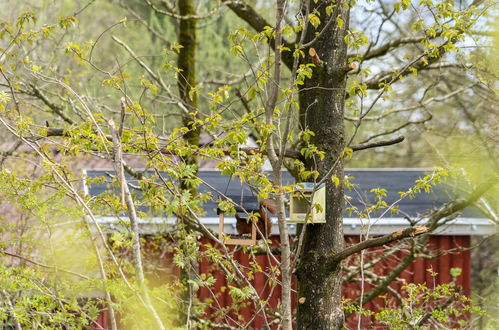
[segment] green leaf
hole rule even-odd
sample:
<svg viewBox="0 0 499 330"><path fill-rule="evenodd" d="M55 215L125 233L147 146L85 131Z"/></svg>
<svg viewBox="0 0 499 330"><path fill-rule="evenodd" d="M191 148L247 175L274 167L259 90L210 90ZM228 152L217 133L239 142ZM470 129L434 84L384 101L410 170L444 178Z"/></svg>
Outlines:
<svg viewBox="0 0 499 330"><path fill-rule="evenodd" d="M319 26L321 22L319 17L317 15L313 14L309 14L309 23L313 25L316 30L318 26Z"/></svg>
<svg viewBox="0 0 499 330"><path fill-rule="evenodd" d="M10 101L10 95L3 91L0 91L0 103L6 103Z"/></svg>
<svg viewBox="0 0 499 330"><path fill-rule="evenodd" d="M336 175L332 175L331 179L332 181L335 185L337 188L340 184L340 180Z"/></svg>
<svg viewBox="0 0 499 330"><path fill-rule="evenodd" d="M462 269L457 267L455 268L451 268L450 273L452 277L457 277L461 275L462 271Z"/></svg>
<svg viewBox="0 0 499 330"><path fill-rule="evenodd" d="M342 29L344 25L344 22L342 18L341 17L337 17L336 20L337 24L339 29Z"/></svg>
<svg viewBox="0 0 499 330"><path fill-rule="evenodd" d="M330 5L326 7L326 14L329 16L331 16L333 8L333 7L334 6Z"/></svg>

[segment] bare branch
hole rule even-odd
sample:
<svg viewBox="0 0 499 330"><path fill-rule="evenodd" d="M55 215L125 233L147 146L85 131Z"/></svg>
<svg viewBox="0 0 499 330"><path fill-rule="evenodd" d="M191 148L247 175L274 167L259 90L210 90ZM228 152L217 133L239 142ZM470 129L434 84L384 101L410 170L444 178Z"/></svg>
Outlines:
<svg viewBox="0 0 499 330"><path fill-rule="evenodd" d="M392 70L386 71L381 72L366 82L367 89L378 89L383 88L387 84L392 84L401 79L401 77L415 69L419 72L431 68L431 66L439 61L443 56L447 52L445 47L449 42L453 42L458 38L456 37L452 40L444 43L438 47L433 56L425 55L420 57L418 61L414 65L406 66ZM393 79L395 75L396 79Z"/></svg>
<svg viewBox="0 0 499 330"><path fill-rule="evenodd" d="M142 24L147 28L149 32L151 32L154 36L162 41L166 47L170 47L171 46L171 42L165 38L163 34L153 28L153 27L148 20L143 19L139 14L130 7L127 5L119 1L119 5L124 8L134 16L136 20L140 22Z"/></svg>
<svg viewBox="0 0 499 330"><path fill-rule="evenodd" d="M425 224L429 234L441 225L438 221L464 209L472 204L495 185L499 182L499 177L495 177L480 185L466 198L459 199L453 202L446 204L440 208L432 212L428 216L428 222ZM412 242L411 252L400 262L398 266L375 287L360 299L358 299L353 303L359 304L361 300L364 305L370 302L386 289L390 283L394 281L416 258L418 256L414 250L416 244L425 246L429 236L425 235L415 239L421 241L417 242ZM346 317L351 314L347 312Z"/></svg>
<svg viewBox="0 0 499 330"><path fill-rule="evenodd" d="M0 152L1 157L0 162L0 166L1 168L6 159L14 153L22 144L22 140L18 140L9 150Z"/></svg>
<svg viewBox="0 0 499 330"><path fill-rule="evenodd" d="M393 139L374 142L368 142L353 146L350 148L354 151L358 151L367 149L380 147L392 145L397 144L405 140L405 136L400 136Z"/></svg>
<svg viewBox="0 0 499 330"><path fill-rule="evenodd" d="M470 193L467 198L460 198L452 202L448 203L444 205L440 208L432 212L428 216L428 223L430 231L432 231L437 228L439 224L438 221L442 219L450 216L456 213L461 211L474 203L499 182L499 176L496 176L489 179L481 184Z"/></svg>
<svg viewBox="0 0 499 330"><path fill-rule="evenodd" d="M429 113L428 112L427 116L419 120L415 120L411 121L411 120L407 121L400 125L396 127L377 134L371 136L366 139L361 143L363 144L368 144L371 140L381 136L392 134L401 130L409 125L422 124L432 119L434 117Z"/></svg>
<svg viewBox="0 0 499 330"><path fill-rule="evenodd" d="M394 268L390 274L383 279L381 283L380 283L366 294L362 297L362 301L363 305L367 304L375 298L387 288L397 277L399 275L416 259L414 253L410 253L400 262L398 266ZM359 297L353 304L359 304L361 300ZM345 318L349 318L347 317L352 313L347 311L345 313Z"/></svg>
<svg viewBox="0 0 499 330"><path fill-rule="evenodd" d="M159 8L150 1L148 0L144 0L156 13L160 14L181 20L200 19L205 19L215 14L224 4L222 1L213 9L203 15L181 15L177 14L172 11L170 11L164 10Z"/></svg>
<svg viewBox="0 0 499 330"><path fill-rule="evenodd" d="M418 43L422 41L427 37L421 36L419 37L408 37L392 40L377 48L373 49L363 56L359 54L352 55L351 58L361 57L361 60L368 60L385 55L390 51L402 45Z"/></svg>
<svg viewBox="0 0 499 330"><path fill-rule="evenodd" d="M425 69L427 70L432 70L450 68L455 68L470 69L474 67L474 65L470 63L464 63L446 62L441 62L430 65Z"/></svg>
<svg viewBox="0 0 499 330"><path fill-rule="evenodd" d="M0 254L2 254L19 259L20 259L34 265L44 268L69 274L87 280L91 280L88 276L68 270L62 269L59 267L52 266L48 265L42 263L20 255L8 252L4 250L0 250Z"/></svg>
<svg viewBox="0 0 499 330"><path fill-rule="evenodd" d="M172 94L169 88L165 83L161 77L152 71L152 69L136 55L132 49L126 44L115 36L112 36L112 39L126 50L139 65L158 83L162 89L170 95Z"/></svg>
<svg viewBox="0 0 499 330"><path fill-rule="evenodd" d="M453 303L456 299L456 295L450 295L446 301L442 303L435 307L435 309L432 309L426 312L419 320L415 325L415 326L419 328L420 327L428 321L434 315L435 315L434 311L436 310L438 311L442 311L444 310Z"/></svg>
<svg viewBox="0 0 499 330"><path fill-rule="evenodd" d="M231 10L239 17L251 26L255 30L258 32L262 32L266 26L271 27L273 26L268 22L257 12L249 5L243 1L230 1L226 0L224 1ZM282 39L281 44L286 47L290 49L291 51L282 52L282 61L290 70L293 66L294 59L292 53L294 49L294 45ZM275 40L271 39L269 42L272 48L275 49Z"/></svg>
<svg viewBox="0 0 499 330"><path fill-rule="evenodd" d="M31 91L25 90L21 91L27 95L30 95L35 97L39 99L55 113L60 117L66 122L71 125L75 122L65 114L62 107L51 102L38 87L33 84L29 84L32 90Z"/></svg>
<svg viewBox="0 0 499 330"><path fill-rule="evenodd" d="M445 95L432 97L424 101L419 101L418 104L413 105L384 112L382 114L375 116L367 116L362 119L364 121L377 121L397 113L405 112L418 109L426 106L434 102L442 102L459 94L479 84L476 82L453 91ZM357 121L358 119L357 117L353 117L345 116L345 119L349 121Z"/></svg>
<svg viewBox="0 0 499 330"><path fill-rule="evenodd" d="M405 137L400 136L393 139L374 142L367 142L357 145L350 147L354 152L363 150L373 148L392 145L397 144L404 141ZM256 147L245 147L237 149L239 152L244 153L248 155L255 154L259 154L268 155L268 150L262 150ZM46 137L59 136L68 136L66 129L49 127L50 128L46 128ZM299 151L291 150L285 150L282 157L293 159L302 159L303 155ZM167 155L176 155L175 150L163 149L160 150L162 154ZM226 155L231 155L234 151L226 150L221 151ZM203 148L200 148L192 153L199 154L203 152ZM279 149L275 148L274 151L279 158L281 155ZM105 137L108 141L112 141L112 137L109 135L105 135Z"/></svg>
<svg viewBox="0 0 499 330"><path fill-rule="evenodd" d="M473 30L472 29L471 34L489 37L494 37L496 36L496 32L492 31Z"/></svg>
<svg viewBox="0 0 499 330"><path fill-rule="evenodd" d="M8 308L7 311L9 315L10 313L14 321L15 327L16 330L21 330L23 329L20 322L19 321L19 316L17 316L16 310L6 290L2 289L1 291L5 301ZM8 317L8 315L7 314L7 319ZM3 313L2 313L2 314L6 315Z"/></svg>
<svg viewBox="0 0 499 330"><path fill-rule="evenodd" d="M333 266L352 255L362 251L366 249L385 245L394 241L400 240L405 238L418 236L427 232L428 232L428 228L424 226L413 226L415 227L410 227L403 230L399 231L379 237L366 240L359 243L346 248L333 256L328 262Z"/></svg>
<svg viewBox="0 0 499 330"><path fill-rule="evenodd" d="M124 171L121 149L121 145L115 125L113 121L109 121L113 143L114 163L116 172L119 176L118 179L122 193L122 198L126 204L131 227L132 239L132 245L133 263L137 280L137 283L142 293L143 300L153 316L157 327L162 330L165 328L155 308L152 304L146 287L141 255L140 234L137 215L132 197L125 177L123 173Z"/></svg>
<svg viewBox="0 0 499 330"><path fill-rule="evenodd" d="M265 61L265 58L261 58L255 65L250 65L250 67L247 71L247 72L232 79L227 81L228 80L221 80L215 79L209 80L205 80L200 83L204 84L223 85L233 85L238 84L242 82L247 78L255 75L255 71L261 67L262 63L266 62Z"/></svg>

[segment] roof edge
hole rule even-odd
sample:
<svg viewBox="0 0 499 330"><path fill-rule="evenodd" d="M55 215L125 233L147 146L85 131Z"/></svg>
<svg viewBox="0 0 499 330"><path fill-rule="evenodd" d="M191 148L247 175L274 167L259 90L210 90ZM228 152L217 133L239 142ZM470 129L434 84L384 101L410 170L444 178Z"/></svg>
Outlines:
<svg viewBox="0 0 499 330"><path fill-rule="evenodd" d="M458 218L438 228L432 235L465 236L483 236L492 235L497 232L497 227L495 223L488 219L480 218L466 218ZM370 224L363 219L353 218L344 218L343 225L344 231L344 235L359 235L365 233L368 227L371 236L390 234L396 231L402 230L409 227L409 222L403 218L387 218L374 221ZM152 217L147 219L139 219L139 223L141 230L144 234L151 234L170 231L174 225L175 218ZM117 230L124 230L124 225L118 221L117 217L109 216L101 216L96 219L98 223L112 231ZM226 217L224 221L224 232L227 234L236 234L236 219L233 217ZM200 219L203 224L210 229L217 232L219 221L218 217L204 217ZM272 218L272 235L278 235L277 218ZM288 223L288 227L291 235L296 234L296 223ZM424 219L417 224L424 225L428 219ZM122 220L128 219L124 216Z"/></svg>

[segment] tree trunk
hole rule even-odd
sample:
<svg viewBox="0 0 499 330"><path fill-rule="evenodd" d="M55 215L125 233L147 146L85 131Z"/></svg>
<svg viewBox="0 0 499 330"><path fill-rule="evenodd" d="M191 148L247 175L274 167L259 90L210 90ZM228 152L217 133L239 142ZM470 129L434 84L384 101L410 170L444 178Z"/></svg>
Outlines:
<svg viewBox="0 0 499 330"><path fill-rule="evenodd" d="M330 175L336 175L343 182L343 160L339 158L345 144L343 116L346 83L347 47L344 39L348 28L349 10L342 1L337 1L330 18L326 13L326 7L332 3L328 1L310 2L310 13L316 8L320 13L321 25L316 29L310 25L306 43L314 39L316 31L323 30L329 19L334 20L316 42L311 45L315 50L321 62L314 70L312 78L306 80L300 95L300 121L303 127L312 130L316 135L311 141L325 152L325 158L321 160L307 160L305 165L309 169L318 169L321 179L335 166ZM297 266L298 290L297 329L341 329L344 322L343 312L341 306L341 286L340 263L332 271L325 268L327 257L343 248L343 223L342 214L344 194L342 185L336 187L328 177L326 181L326 224L307 225L300 262ZM312 63L310 58L305 62Z"/></svg>
<svg viewBox="0 0 499 330"><path fill-rule="evenodd" d="M180 71L178 74L178 88L184 109L187 113L183 112L182 117L183 125L190 130L184 135L184 139L191 145L197 146L199 142L200 129L192 126L192 122L195 118L191 113L197 112L197 97L196 93L189 94L192 88L196 86L196 25L197 21L196 18L188 18L186 19L180 19L179 28L178 43L183 47L179 49L178 60L178 68ZM179 15L187 17L196 15L194 0L179 0L178 4L179 8ZM196 164L197 160L194 155L186 159L187 164Z"/></svg>
<svg viewBox="0 0 499 330"><path fill-rule="evenodd" d="M179 51L177 63L179 71L178 76L178 88L183 108L182 121L184 126L188 128L188 132L184 134L184 140L190 145L197 147L199 143L200 131L200 127L195 127L192 123L196 118L194 114L197 110L197 95L194 93L190 93L191 89L196 86L196 29L197 19L191 16L196 16L195 1L191 0L178 0L179 14L185 18L179 20L179 27L178 42L182 47ZM186 288L182 295L184 304L181 317L181 321L189 330L191 327L191 316L196 298L196 293L191 282L196 279L199 266L195 260L188 263L185 267L181 269L180 276ZM185 179L181 177L180 184L181 191L189 191L194 197L196 194L196 188L187 184ZM197 172L197 158L194 154L183 158L186 165L196 166ZM179 213L179 220L185 224L185 215ZM190 227L185 228L190 232Z"/></svg>

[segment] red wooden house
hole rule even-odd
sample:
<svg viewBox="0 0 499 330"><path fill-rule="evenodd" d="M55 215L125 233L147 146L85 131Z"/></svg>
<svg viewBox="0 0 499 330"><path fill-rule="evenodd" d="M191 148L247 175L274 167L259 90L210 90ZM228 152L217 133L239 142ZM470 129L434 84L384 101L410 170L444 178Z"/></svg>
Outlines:
<svg viewBox="0 0 499 330"><path fill-rule="evenodd" d="M438 255L432 259L416 258L390 287L397 293L404 281L408 283L425 283L430 287L451 281L451 268L459 268L463 271L457 279L457 284L462 287L462 293L469 296L471 292L471 259L470 255L471 239L472 235L489 235L495 233L495 227L491 222L472 209L466 209L460 216L448 222L432 234L428 241L428 249ZM433 208L437 208L454 197L451 189L441 186L429 194L418 194L412 199L404 199L397 204L403 216L386 213L381 219L374 214L370 220L356 218L344 212L344 229L346 245L358 242L361 236L365 234L365 226L369 224L370 236L387 234L410 226L409 219L420 219L420 225L425 222L424 213ZM399 198L399 191L405 191L414 185L414 181L428 171L423 169L365 169L363 170L348 170L346 174L353 177L354 189L346 193L352 197L350 204L361 208L370 204L375 198L369 189L381 187L387 189L386 201L389 205ZM199 273L211 273L216 279L215 288L201 288L198 292L199 301L210 300L210 305L207 309L207 314L216 320L222 314L230 319L230 306L234 303L228 292L226 276L205 260L199 263ZM215 188L234 200L249 205L259 203L249 186L223 176L217 171L200 171L199 176L206 184L202 184L199 190L207 190ZM268 300L270 306L275 307L279 304L280 290L279 286L272 286L264 274L260 272L251 280L262 300ZM143 235L156 235L168 230L175 220L158 216L141 220ZM206 215L201 218L203 224L217 232L219 221L216 212L217 205L214 199L203 205ZM387 275L400 259L404 258L405 253L402 249L374 267L374 272L379 276ZM238 312L247 320L252 320L251 327L258 329L263 327L264 321L261 316L255 314L255 307L250 304ZM360 287L357 282L344 285L343 298L356 299L360 294ZM241 248L231 247L234 252L234 257L241 265L249 267L250 258ZM98 221L110 230L119 230L119 226L113 216L101 215ZM86 192L91 195L97 195L113 187L103 184L86 186ZM276 265L271 258L262 255L255 257L259 265L264 270ZM227 217L224 224L224 233L235 234L235 218ZM86 177L106 176L107 170L87 170ZM385 303L378 298L363 307L367 309L375 309ZM274 244L278 245L278 236L277 225L274 221L271 239ZM366 260L378 257L382 250L366 251ZM165 254L163 263L167 266L171 263L172 254ZM294 181L289 174L284 173L285 184L290 184ZM288 224L291 234L295 233L297 224ZM366 318L362 321L365 327L369 326L370 319ZM349 324L356 325L358 321L350 317ZM208 239L202 237L203 243L209 243ZM105 327L106 321L103 317L101 324ZM237 326L237 320L231 322Z"/></svg>

